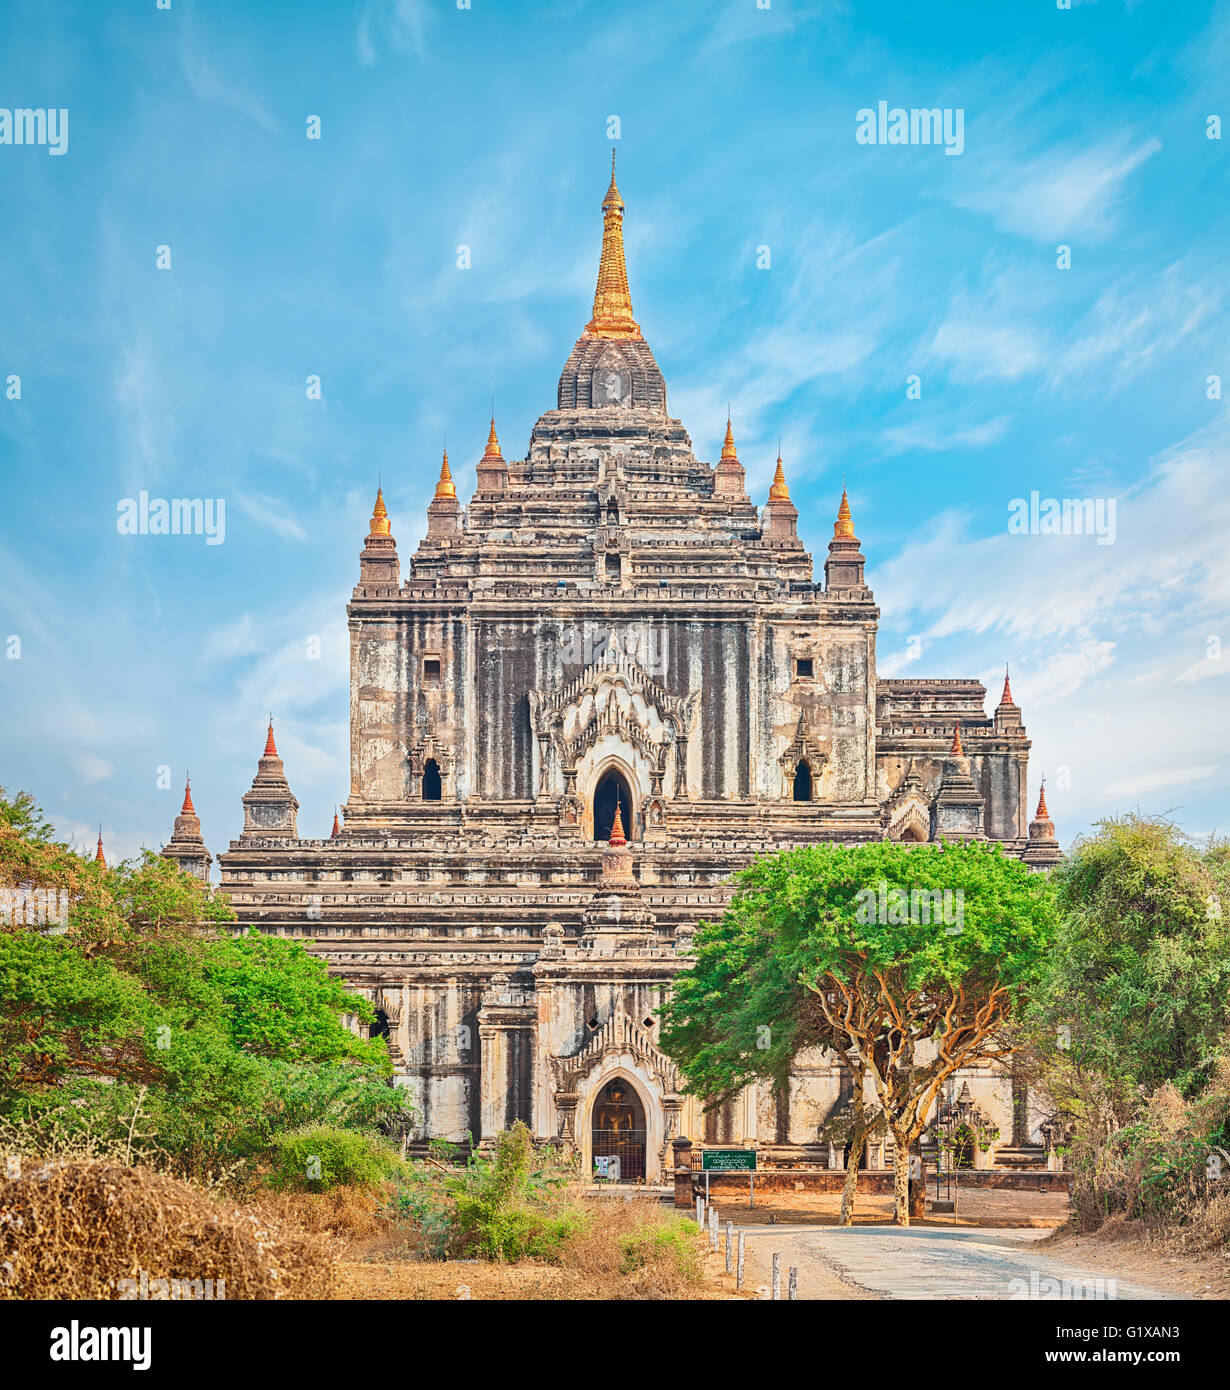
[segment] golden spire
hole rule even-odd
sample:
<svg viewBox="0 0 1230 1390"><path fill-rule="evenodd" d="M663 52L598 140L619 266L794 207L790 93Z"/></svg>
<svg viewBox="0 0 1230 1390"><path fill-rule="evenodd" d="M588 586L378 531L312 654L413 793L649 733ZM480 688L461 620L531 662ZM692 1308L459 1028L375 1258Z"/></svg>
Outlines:
<svg viewBox="0 0 1230 1390"><path fill-rule="evenodd" d="M844 486L837 518L834 527L834 539L856 539L846 490Z"/></svg>
<svg viewBox="0 0 1230 1390"><path fill-rule="evenodd" d="M492 416L489 433L483 459L502 461L502 456L493 418Z"/></svg>
<svg viewBox="0 0 1230 1390"><path fill-rule="evenodd" d="M378 487L378 491L370 526L370 535L390 535L390 523L382 495L382 489Z"/></svg>
<svg viewBox="0 0 1230 1390"><path fill-rule="evenodd" d="M456 499L456 489L454 484L448 459L446 448L443 454L442 466L439 480L436 486L435 493L436 498Z"/></svg>
<svg viewBox="0 0 1230 1390"><path fill-rule="evenodd" d="M1049 812L1045 800L1045 785L1044 778L1040 788L1040 794L1035 819L1039 821L1044 821L1049 820Z"/></svg>
<svg viewBox="0 0 1230 1390"><path fill-rule="evenodd" d="M953 741L950 750L950 756L956 758L964 756L960 735L960 727L958 722L954 729Z"/></svg>
<svg viewBox="0 0 1230 1390"><path fill-rule="evenodd" d="M738 461L735 443L733 437L730 417L728 416L727 427L724 441L721 452L721 459Z"/></svg>
<svg viewBox="0 0 1230 1390"><path fill-rule="evenodd" d="M602 250L594 301L593 315L584 332L591 337L617 339L641 339L641 331L633 316L627 277L622 229L624 205L615 180L615 155L612 149L612 171L610 185L602 205L604 221Z"/></svg>
<svg viewBox="0 0 1230 1390"><path fill-rule="evenodd" d="M104 869L108 867L104 856L102 835L100 825L95 858L95 862L101 864Z"/></svg>
<svg viewBox="0 0 1230 1390"><path fill-rule="evenodd" d="M609 838L609 844L614 847L626 844L619 804L617 800L613 823Z"/></svg>
<svg viewBox="0 0 1230 1390"><path fill-rule="evenodd" d="M779 500L790 501L788 487L785 480L780 452L777 458L775 475L769 491L769 501Z"/></svg>

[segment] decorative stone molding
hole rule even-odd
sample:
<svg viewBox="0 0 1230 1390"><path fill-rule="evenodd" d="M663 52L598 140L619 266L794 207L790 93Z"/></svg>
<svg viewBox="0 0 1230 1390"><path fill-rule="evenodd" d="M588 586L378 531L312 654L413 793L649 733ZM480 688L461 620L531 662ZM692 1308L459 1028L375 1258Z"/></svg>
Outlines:
<svg viewBox="0 0 1230 1390"><path fill-rule="evenodd" d="M628 1054L658 1081L664 1094L672 1096L679 1091L680 1078L676 1067L657 1047L647 1029L620 1010L612 1014L581 1051L567 1058L551 1057L550 1062L556 1086L556 1102L558 1107L561 1096L573 1095L582 1083L609 1054Z"/></svg>
<svg viewBox="0 0 1230 1390"><path fill-rule="evenodd" d="M698 719L699 691L682 698L671 694L620 648L617 636L612 635L602 656L567 683L551 691L531 690L528 694L532 729L540 752L539 795L551 795L563 779L563 798L576 797L577 764L609 735L643 759L648 776L650 794L661 800L671 754L675 752L675 795L685 783L687 740ZM561 823L572 824L561 805Z"/></svg>
<svg viewBox="0 0 1230 1390"><path fill-rule="evenodd" d="M811 769L813 792L819 780L820 774L827 759L808 727L805 712L800 712L794 738L778 759L783 776L783 797L789 799L793 797L793 782L799 762L805 760Z"/></svg>

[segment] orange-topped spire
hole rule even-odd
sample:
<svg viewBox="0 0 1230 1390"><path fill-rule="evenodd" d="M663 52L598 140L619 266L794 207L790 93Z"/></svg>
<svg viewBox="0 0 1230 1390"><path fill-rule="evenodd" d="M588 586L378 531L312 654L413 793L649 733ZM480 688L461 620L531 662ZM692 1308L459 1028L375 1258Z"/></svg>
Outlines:
<svg viewBox="0 0 1230 1390"><path fill-rule="evenodd" d="M618 339L641 339L641 331L633 316L627 277L622 230L624 204L615 180L615 155L612 149L612 168L610 184L602 205L604 221L603 242L592 317L584 332L591 337Z"/></svg>
<svg viewBox="0 0 1230 1390"><path fill-rule="evenodd" d="M492 417L485 451L483 456L483 460L502 460L502 456L493 417Z"/></svg>
<svg viewBox="0 0 1230 1390"><path fill-rule="evenodd" d="M340 830L338 815L336 808L333 819L333 823L331 833L331 838L339 836Z"/></svg>
<svg viewBox="0 0 1230 1390"><path fill-rule="evenodd" d="M790 501L788 488L784 475L780 452L777 458L774 478L769 491L769 500Z"/></svg>
<svg viewBox="0 0 1230 1390"><path fill-rule="evenodd" d="M954 729L953 741L950 750L950 756L957 757L964 757L960 734L960 727L958 722Z"/></svg>
<svg viewBox="0 0 1230 1390"><path fill-rule="evenodd" d="M270 716L266 743L263 756L275 758L279 756L275 741L272 721L272 717Z"/></svg>
<svg viewBox="0 0 1230 1390"><path fill-rule="evenodd" d="M191 797L190 788L190 779L186 778L186 782L184 799L180 814L196 814Z"/></svg>
<svg viewBox="0 0 1230 1390"><path fill-rule="evenodd" d="M390 535L390 523L382 494L382 488L378 487L378 491L370 524L370 535Z"/></svg>
<svg viewBox="0 0 1230 1390"><path fill-rule="evenodd" d="M855 535L850 507L846 488L843 485L843 490L836 521L834 525L834 539L855 539Z"/></svg>
<svg viewBox="0 0 1230 1390"><path fill-rule="evenodd" d="M1010 687L1008 668L1006 664L1005 673L1005 678L1002 696L1001 697L1001 704L1015 704Z"/></svg>
<svg viewBox="0 0 1230 1390"><path fill-rule="evenodd" d="M728 414L727 428L721 452L721 460L738 460L737 452L733 437L731 421Z"/></svg>
<svg viewBox="0 0 1230 1390"><path fill-rule="evenodd" d="M103 849L103 843L100 825L94 862L101 864L103 868L107 867Z"/></svg>
<svg viewBox="0 0 1230 1390"><path fill-rule="evenodd" d="M1045 799L1045 778L1041 784L1037 810L1035 819L1041 821L1045 821L1050 819L1048 810Z"/></svg>
<svg viewBox="0 0 1230 1390"><path fill-rule="evenodd" d="M622 824L622 819L619 805L617 800L613 823L608 842L612 846L626 845L626 839Z"/></svg>
<svg viewBox="0 0 1230 1390"><path fill-rule="evenodd" d="M457 494L448 459L447 449L444 449L440 477L435 490L435 497L455 499Z"/></svg>

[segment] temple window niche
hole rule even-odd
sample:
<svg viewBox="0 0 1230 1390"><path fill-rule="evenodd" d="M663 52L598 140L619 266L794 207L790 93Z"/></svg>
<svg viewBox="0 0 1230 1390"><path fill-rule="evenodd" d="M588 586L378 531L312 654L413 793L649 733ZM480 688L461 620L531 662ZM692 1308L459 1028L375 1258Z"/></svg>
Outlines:
<svg viewBox="0 0 1230 1390"><path fill-rule="evenodd" d="M793 789L793 801L798 802L811 802L813 793L813 781L811 767L806 759L801 759L797 765L794 778Z"/></svg>
<svg viewBox="0 0 1230 1390"><path fill-rule="evenodd" d="M439 764L436 759L430 758L425 762L422 780L422 800L427 801L438 801L442 799L442 782Z"/></svg>
<svg viewBox="0 0 1230 1390"><path fill-rule="evenodd" d="M594 792L593 811L594 839L598 841L609 840L614 822L616 803L619 807L622 825L626 838L634 839L634 822L632 816L632 800L628 784L620 772L610 768L600 779Z"/></svg>

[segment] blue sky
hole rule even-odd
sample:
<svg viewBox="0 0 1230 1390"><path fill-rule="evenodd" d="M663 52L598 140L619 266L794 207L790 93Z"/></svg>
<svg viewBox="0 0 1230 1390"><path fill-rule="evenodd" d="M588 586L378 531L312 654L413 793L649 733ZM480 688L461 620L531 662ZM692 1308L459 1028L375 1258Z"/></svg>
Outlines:
<svg viewBox="0 0 1230 1390"><path fill-rule="evenodd" d="M763 502L779 436L804 539L821 563L844 475L882 616L881 674L980 676L996 700L1005 659L1032 740L1031 781L1048 772L1048 800L1064 843L1108 812L1171 812L1194 834L1224 829L1230 620L1230 424L1207 379L1229 379L1227 138L1208 140L1208 117L1230 121L1230 6L1197 1L916 6L735 0L675 4L385 0L94 3L7 5L0 14L0 107L67 107L69 151L0 145L0 622L3 706L0 783L32 790L61 828L91 843L99 820L111 854L164 843L188 768L211 849L235 836L271 708L305 835L324 835L348 789L346 604L379 472L404 563L421 535L445 433L463 501L471 493L492 394L506 455L521 455L590 310L611 144L617 146L633 304L700 457L717 459L729 399L752 494ZM138 495L226 499L226 540L117 534L116 503ZM856 143L857 111L878 103L964 110L964 149ZM1116 539L1008 533L1011 499L1115 498Z"/></svg>

